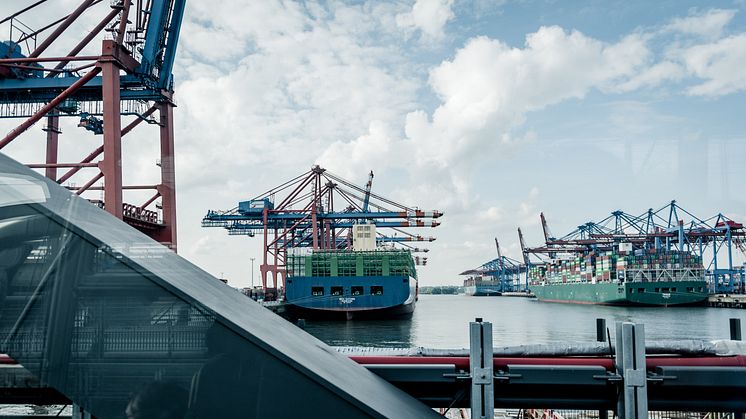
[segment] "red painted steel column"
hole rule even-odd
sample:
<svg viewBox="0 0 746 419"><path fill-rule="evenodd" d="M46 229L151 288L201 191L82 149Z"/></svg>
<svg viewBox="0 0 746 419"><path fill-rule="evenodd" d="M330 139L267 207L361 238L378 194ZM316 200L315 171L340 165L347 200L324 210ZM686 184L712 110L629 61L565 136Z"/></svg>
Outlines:
<svg viewBox="0 0 746 419"><path fill-rule="evenodd" d="M264 232L263 236L264 240L264 249L263 262L260 266L260 270L263 290L266 292L267 286L268 252L269 254L270 249L268 246L268 229L267 225L268 219L268 208L265 206L263 210L263 224Z"/></svg>
<svg viewBox="0 0 746 419"><path fill-rule="evenodd" d="M160 126L161 172L161 182L157 189L161 196L163 228L157 233L155 239L171 248L175 253L177 249L176 199L175 178L174 147L173 112L174 104L167 102L162 102L157 105L159 109L161 128Z"/></svg>
<svg viewBox="0 0 746 419"><path fill-rule="evenodd" d="M104 200L105 210L119 219L123 218L121 150L120 80L119 73L120 69L114 60L100 61L98 65L102 70L103 82L102 92L103 96L103 117L104 155L101 165L101 170L104 176Z"/></svg>
<svg viewBox="0 0 746 419"><path fill-rule="evenodd" d="M319 233L317 215L317 210L321 199L320 194L320 175L316 173L315 177L314 188L313 194L314 194L311 212L312 218L312 245L314 250L319 249Z"/></svg>
<svg viewBox="0 0 746 419"><path fill-rule="evenodd" d="M313 236L312 241L313 249L315 250L319 249L319 234L317 218L316 206L314 203L314 206L312 210L312 232Z"/></svg>
<svg viewBox="0 0 746 419"><path fill-rule="evenodd" d="M46 164L54 164L58 163L58 136L60 132L59 127L59 116L51 115L47 117L47 132L46 155ZM47 167L45 171L45 176L48 178L56 181L57 175L57 167Z"/></svg>

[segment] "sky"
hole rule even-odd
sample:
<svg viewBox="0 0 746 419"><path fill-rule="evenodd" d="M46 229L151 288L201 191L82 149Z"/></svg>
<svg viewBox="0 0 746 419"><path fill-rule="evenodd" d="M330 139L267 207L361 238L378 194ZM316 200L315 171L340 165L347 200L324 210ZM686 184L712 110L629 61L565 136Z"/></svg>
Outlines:
<svg viewBox="0 0 746 419"><path fill-rule="evenodd" d="M228 236L226 230L201 228L199 223L208 210L228 209L317 165L362 185L371 169L375 174L372 191L407 205L443 211L442 226L417 232L439 238L429 245L428 264L419 268L420 285L458 284L464 279L457 274L496 257L494 238L499 238L504 255L521 258L516 229L521 227L530 246L542 244L539 213L544 211L554 236L562 236L586 221L602 219L617 208L635 214L667 205L672 200L704 219L719 212L737 220L746 220L746 118L746 5L745 1L650 1L457 0L292 2L288 1L188 0L175 67L175 123L179 254L237 287L250 285L251 258L255 258L254 281L258 284L261 237ZM125 183L149 183L157 173L157 130L143 126L127 136L123 163ZM66 160L78 160L102 140L76 127L72 118L63 122ZM4 151L20 161L38 160L44 145L40 122ZM53 47L65 51L108 9L106 5L88 14ZM23 20L33 28L74 7L77 1L59 0ZM32 2L14 0L0 5L3 17ZM2 120L0 126L6 132L21 121Z"/></svg>

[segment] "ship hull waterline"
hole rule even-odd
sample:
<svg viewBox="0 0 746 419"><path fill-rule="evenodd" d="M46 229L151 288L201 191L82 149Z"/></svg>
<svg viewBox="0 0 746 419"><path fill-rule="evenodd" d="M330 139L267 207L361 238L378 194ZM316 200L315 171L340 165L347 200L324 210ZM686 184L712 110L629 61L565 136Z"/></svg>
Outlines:
<svg viewBox="0 0 746 419"><path fill-rule="evenodd" d="M407 276L368 276L366 277L293 277L286 286L285 301L287 315L293 318L318 319L338 319L343 320L366 319L408 318L413 315L417 298L417 280Z"/></svg>
<svg viewBox="0 0 746 419"><path fill-rule="evenodd" d="M705 304L707 297L707 285L705 281L660 281L641 283L637 282L625 283L612 282L604 283L591 283L553 284L535 285L530 287L532 292L538 301L545 302L625 306L688 306Z"/></svg>

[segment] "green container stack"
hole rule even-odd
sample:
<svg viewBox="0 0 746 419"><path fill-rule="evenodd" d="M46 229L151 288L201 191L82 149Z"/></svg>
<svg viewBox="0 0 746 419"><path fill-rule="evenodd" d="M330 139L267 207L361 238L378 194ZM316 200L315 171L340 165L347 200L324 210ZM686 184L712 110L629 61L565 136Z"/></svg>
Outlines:
<svg viewBox="0 0 746 419"><path fill-rule="evenodd" d="M288 254L286 263L288 278L300 276L327 277L331 276L340 277L385 276L410 276L416 278L416 269L410 251L406 250L392 250L361 251L341 250L318 250L308 254Z"/></svg>
<svg viewBox="0 0 746 419"><path fill-rule="evenodd" d="M608 282L617 280L617 272L637 269L650 271L665 269L670 270L703 269L701 257L686 251L660 251L653 249L646 249L631 252L615 251L604 251L600 252L590 251L569 259L558 259L544 265L532 266L528 272L529 281L533 286L544 282L552 284L565 283ZM623 278L620 273L619 278Z"/></svg>

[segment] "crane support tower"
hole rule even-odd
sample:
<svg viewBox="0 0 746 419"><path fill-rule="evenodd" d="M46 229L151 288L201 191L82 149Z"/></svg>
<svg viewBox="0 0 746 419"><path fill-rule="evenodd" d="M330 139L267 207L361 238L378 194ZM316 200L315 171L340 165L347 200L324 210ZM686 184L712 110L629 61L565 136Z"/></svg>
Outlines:
<svg viewBox="0 0 746 419"><path fill-rule="evenodd" d="M76 8L55 21L34 30L22 22L32 13L45 13L44 7L59 7L58 3L41 0L0 20L11 36L0 44L0 118L21 118L26 119L0 140L0 151L11 154L23 145L19 137L40 120L45 120L46 146L34 154L38 160L29 162L28 166L43 171L47 177L96 203L106 211L175 250L177 244L173 112L173 67L186 0L111 0L83 0ZM124 185L122 161L122 139L142 122L158 126L159 152L160 180L150 185ZM60 161L62 148L60 118L79 118L78 127L101 137L101 145L73 161ZM84 15L98 19L98 24L86 29L82 38L70 42L70 38L81 32L69 28ZM149 196L135 203L124 200L133 195ZM91 191L98 191L102 196L97 200L91 199ZM60 44L75 45L70 49L61 49ZM93 54L80 55L88 50L99 51Z"/></svg>
<svg viewBox="0 0 746 419"><path fill-rule="evenodd" d="M431 242L436 239L407 232L407 228L437 227L440 223L437 219L443 215L440 211L424 211L392 201L371 191L373 175L370 171L367 184L361 187L316 165L306 172L249 200L240 202L237 207L224 211L209 210L202 221L202 227L219 227L228 230L229 235L263 236L264 255L260 268L262 285L266 296L279 296L282 292L287 271L286 260L289 251L299 251L303 248L317 250L352 249L354 244L353 237L354 227L363 224L374 224L376 233L373 244L405 247L417 252L427 252L427 249L411 247L410 242ZM421 265L427 264L427 257L418 256L414 259ZM391 231L391 235L382 232Z"/></svg>

